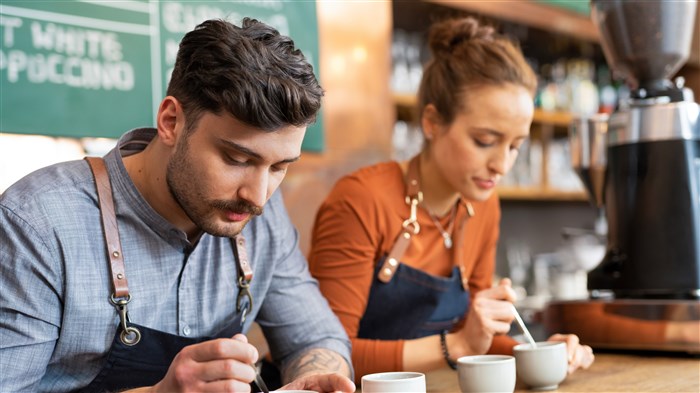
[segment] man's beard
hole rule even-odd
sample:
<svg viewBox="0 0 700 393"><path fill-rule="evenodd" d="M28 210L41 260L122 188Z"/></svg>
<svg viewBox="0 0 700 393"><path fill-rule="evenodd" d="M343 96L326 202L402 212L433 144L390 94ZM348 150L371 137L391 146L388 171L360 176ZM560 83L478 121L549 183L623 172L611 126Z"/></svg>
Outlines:
<svg viewBox="0 0 700 393"><path fill-rule="evenodd" d="M191 221L201 230L212 235L222 237L233 237L239 234L252 217L263 213L263 209L243 200L209 200L202 191L209 189L197 183L197 180L204 178L194 171L188 160L188 139L179 141L175 151L168 164L166 174L166 183L172 196ZM247 213L252 215L240 225L217 225L215 211L229 211L237 213Z"/></svg>

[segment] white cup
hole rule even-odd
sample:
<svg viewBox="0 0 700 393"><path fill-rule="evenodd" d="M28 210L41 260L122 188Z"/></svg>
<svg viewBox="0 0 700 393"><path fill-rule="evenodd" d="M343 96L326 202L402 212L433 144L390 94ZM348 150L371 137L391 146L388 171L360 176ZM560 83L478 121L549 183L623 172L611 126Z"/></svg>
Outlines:
<svg viewBox="0 0 700 393"><path fill-rule="evenodd" d="M425 375L417 372L386 372L364 375L361 379L361 388L363 393L386 393L417 392L426 393L426 386Z"/></svg>
<svg viewBox="0 0 700 393"><path fill-rule="evenodd" d="M514 357L506 355L476 355L474 356L465 356L457 359L459 383L460 389L462 393L514 392L516 380L516 366Z"/></svg>
<svg viewBox="0 0 700 393"><path fill-rule="evenodd" d="M311 390L277 390L275 391L270 392L272 393L318 393L318 392Z"/></svg>
<svg viewBox="0 0 700 393"><path fill-rule="evenodd" d="M275 391L270 392L272 393L317 393L316 391L310 390L277 390Z"/></svg>
<svg viewBox="0 0 700 393"><path fill-rule="evenodd" d="M318 393L318 392L311 390L275 390L270 393Z"/></svg>
<svg viewBox="0 0 700 393"><path fill-rule="evenodd" d="M523 382L529 387L536 390L552 390L557 389L559 384L564 381L567 375L568 367L568 358L566 346L565 342L537 342L535 347L528 343L516 345L513 350L516 361L517 375L519 380Z"/></svg>

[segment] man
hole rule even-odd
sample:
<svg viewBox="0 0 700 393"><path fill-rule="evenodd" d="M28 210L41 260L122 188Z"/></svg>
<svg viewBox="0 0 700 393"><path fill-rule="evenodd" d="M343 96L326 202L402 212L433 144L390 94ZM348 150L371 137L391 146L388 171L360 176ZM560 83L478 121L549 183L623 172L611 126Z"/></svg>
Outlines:
<svg viewBox="0 0 700 393"><path fill-rule="evenodd" d="M224 21L206 21L183 37L166 97L159 106L156 129L136 129L124 135L104 159L115 206L111 209L99 162L76 161L58 164L38 171L17 182L0 197L0 385L1 391L112 391L135 388L156 392L195 391L249 391L258 354L242 333L247 331L254 319L260 324L288 389L310 389L320 391L353 391L348 338L308 273L306 262L297 246L297 237L277 189L289 165L299 158L306 126L315 120L323 92L305 58L290 39L262 23L245 18L240 28ZM116 226L110 224L110 209L116 214ZM117 241L110 231L118 231Z"/></svg>

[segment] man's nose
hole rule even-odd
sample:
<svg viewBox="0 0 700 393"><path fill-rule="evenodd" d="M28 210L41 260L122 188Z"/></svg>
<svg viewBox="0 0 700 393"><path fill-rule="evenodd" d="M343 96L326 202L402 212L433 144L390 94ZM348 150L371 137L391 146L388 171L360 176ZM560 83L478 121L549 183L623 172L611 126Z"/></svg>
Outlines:
<svg viewBox="0 0 700 393"><path fill-rule="evenodd" d="M257 168L246 175L243 184L239 189L238 193L238 197L257 207L262 208L266 201L268 188L270 179L269 178L269 174L267 170L261 168Z"/></svg>

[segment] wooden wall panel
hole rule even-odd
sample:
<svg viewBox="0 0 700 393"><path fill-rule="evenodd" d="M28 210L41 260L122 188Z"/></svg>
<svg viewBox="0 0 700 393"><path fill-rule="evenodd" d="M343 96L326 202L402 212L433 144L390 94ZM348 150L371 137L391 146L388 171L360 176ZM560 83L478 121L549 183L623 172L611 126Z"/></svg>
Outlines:
<svg viewBox="0 0 700 393"><path fill-rule="evenodd" d="M318 207L339 177L361 166L389 159L391 152L391 137L395 116L389 88L391 64L391 33L392 27L391 2L371 2L329 1L317 0L320 49L320 79L325 91L323 107L323 124L326 146L322 153L303 153L301 161L292 166L281 186L290 215L301 235L300 244L303 253L308 253L313 222Z"/></svg>

